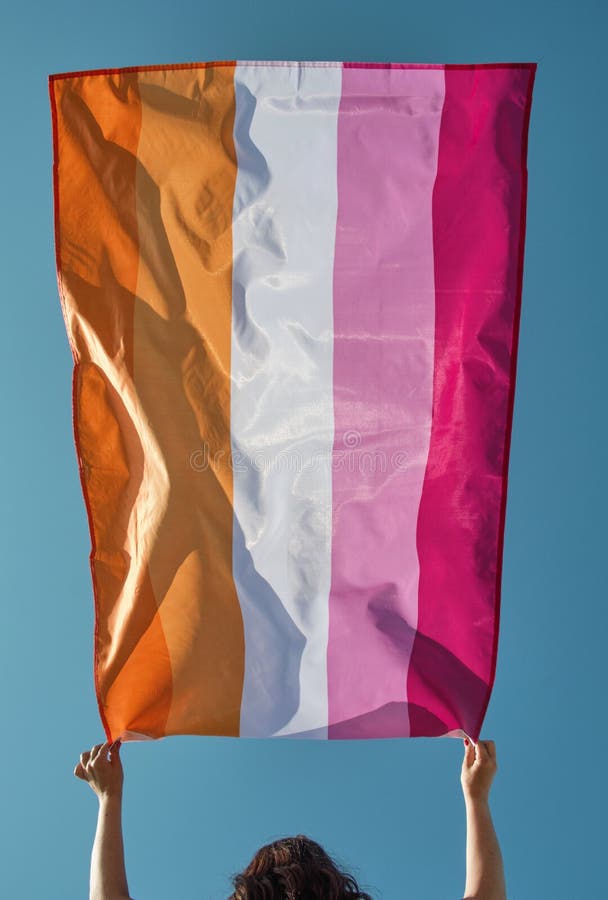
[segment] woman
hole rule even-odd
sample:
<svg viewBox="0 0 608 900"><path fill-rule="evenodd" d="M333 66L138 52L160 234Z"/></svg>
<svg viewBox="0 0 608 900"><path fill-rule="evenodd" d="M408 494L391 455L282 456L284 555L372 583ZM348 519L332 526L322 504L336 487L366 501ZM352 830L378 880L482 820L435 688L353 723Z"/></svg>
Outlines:
<svg viewBox="0 0 608 900"><path fill-rule="evenodd" d="M259 849L246 869L233 877L234 892L228 900L358 900L371 900L369 895L360 890L354 878L340 870L321 846L303 834L273 842ZM99 798L99 813L91 860L90 900L130 900L125 868L121 821L123 776L119 745L106 742L84 752L74 770L75 776L87 782ZM461 780L465 803L467 827L465 899L470 900L505 900L506 893L501 853L493 825L489 805L489 792L497 767L494 741L479 741L476 746L465 741Z"/></svg>

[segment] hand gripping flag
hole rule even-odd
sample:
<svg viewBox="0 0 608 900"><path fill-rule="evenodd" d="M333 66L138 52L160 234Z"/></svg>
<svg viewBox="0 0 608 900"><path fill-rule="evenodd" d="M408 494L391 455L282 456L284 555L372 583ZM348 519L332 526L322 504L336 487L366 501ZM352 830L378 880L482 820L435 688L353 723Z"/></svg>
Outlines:
<svg viewBox="0 0 608 900"><path fill-rule="evenodd" d="M55 241L59 291L73 358L73 423L79 469L89 522L95 610L94 675L100 712L108 739L137 740L184 734L330 739L454 735L478 738L493 683L496 663L507 478L523 273L528 130L536 63L458 65L275 61L218 61L54 74L49 79L53 129Z"/></svg>

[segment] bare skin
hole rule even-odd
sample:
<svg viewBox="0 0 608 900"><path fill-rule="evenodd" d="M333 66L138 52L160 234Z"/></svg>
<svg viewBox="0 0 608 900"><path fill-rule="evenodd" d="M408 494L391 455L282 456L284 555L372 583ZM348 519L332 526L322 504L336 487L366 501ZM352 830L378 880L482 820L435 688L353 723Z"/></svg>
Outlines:
<svg viewBox="0 0 608 900"><path fill-rule="evenodd" d="M461 773L461 782L465 803L467 824L465 900L506 900L506 890L502 857L492 820L489 803L489 793L497 768L495 745L493 741L479 741L475 746L467 741L464 748L464 756Z"/></svg>
<svg viewBox="0 0 608 900"><path fill-rule="evenodd" d="M120 757L120 744L105 743L94 746L90 751L83 752L73 774L88 783L98 797L99 805L97 827L92 852L90 874L90 900L130 900L125 867L122 828L122 798L124 774Z"/></svg>
<svg viewBox="0 0 608 900"><path fill-rule="evenodd" d="M88 783L99 800L98 819L91 860L90 879L90 900L131 900L127 882L122 831L122 799L124 775L120 755L120 743L105 742L83 752L73 774ZM475 745L466 741L461 773L461 782L465 803L467 823L465 900L507 900L501 853L490 813L489 792L497 769L495 745L493 741L480 741Z"/></svg>

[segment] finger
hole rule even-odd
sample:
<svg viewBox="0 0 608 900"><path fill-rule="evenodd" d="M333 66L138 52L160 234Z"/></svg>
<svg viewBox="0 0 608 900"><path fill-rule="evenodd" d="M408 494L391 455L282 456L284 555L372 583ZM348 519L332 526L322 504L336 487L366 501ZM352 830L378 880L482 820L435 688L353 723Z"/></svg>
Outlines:
<svg viewBox="0 0 608 900"><path fill-rule="evenodd" d="M483 763L487 758L487 751L482 741L478 741L475 747L475 758L478 763Z"/></svg>
<svg viewBox="0 0 608 900"><path fill-rule="evenodd" d="M99 745L99 751L96 758L98 759L101 758L108 760L109 756L109 752L111 747L111 742L106 740L103 744Z"/></svg>
<svg viewBox="0 0 608 900"><path fill-rule="evenodd" d="M108 757L111 761L114 759L120 760L120 755L119 750L120 752L121 742L119 738L118 740L110 744L109 747Z"/></svg>
<svg viewBox="0 0 608 900"><path fill-rule="evenodd" d="M74 776L82 780L86 780L85 772L80 763L79 763L75 766L74 771Z"/></svg>
<svg viewBox="0 0 608 900"><path fill-rule="evenodd" d="M95 745L91 750L90 762L94 762L99 755L104 743Z"/></svg>
<svg viewBox="0 0 608 900"><path fill-rule="evenodd" d="M475 759L475 751L471 741L467 740L464 744L464 756L463 765L466 767L470 767L473 763Z"/></svg>
<svg viewBox="0 0 608 900"><path fill-rule="evenodd" d="M85 768L89 760L90 755L90 751L84 751L80 756L80 763L83 768Z"/></svg>
<svg viewBox="0 0 608 900"><path fill-rule="evenodd" d="M491 759L496 760L496 750L494 741L484 741L484 745L487 751L488 755Z"/></svg>

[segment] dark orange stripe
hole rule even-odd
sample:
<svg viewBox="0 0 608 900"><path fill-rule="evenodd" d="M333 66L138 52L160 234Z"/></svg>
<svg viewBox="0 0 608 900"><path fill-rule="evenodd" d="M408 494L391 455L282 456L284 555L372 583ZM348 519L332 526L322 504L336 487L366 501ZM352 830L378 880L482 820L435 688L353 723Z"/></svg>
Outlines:
<svg viewBox="0 0 608 900"><path fill-rule="evenodd" d="M115 739L129 729L153 736L162 736L171 701L171 668L156 603L146 567L139 572L136 603L121 594L132 564L125 547L129 519L138 493L143 467L143 449L124 402L123 390L117 391L112 383L133 384L133 316L139 259L135 195L136 152L142 116L136 76L124 73L116 77L77 77L50 80L53 120L56 253L62 307L75 363L73 382L74 435L91 537L91 566L95 603L95 683L100 712L108 738ZM133 679L134 664L143 657L143 667Z"/></svg>
<svg viewBox="0 0 608 900"><path fill-rule="evenodd" d="M187 69L200 69L226 66L234 68L236 64L236 60L219 60L217 61L212 61L188 63L164 64L156 64L145 66L137 66L87 70L61 73L56 73L49 75L49 81L59 80L68 78L69 79L86 76L119 75L130 73L182 70Z"/></svg>

